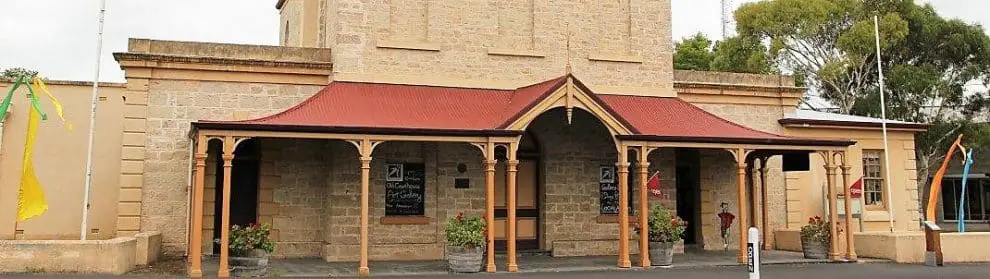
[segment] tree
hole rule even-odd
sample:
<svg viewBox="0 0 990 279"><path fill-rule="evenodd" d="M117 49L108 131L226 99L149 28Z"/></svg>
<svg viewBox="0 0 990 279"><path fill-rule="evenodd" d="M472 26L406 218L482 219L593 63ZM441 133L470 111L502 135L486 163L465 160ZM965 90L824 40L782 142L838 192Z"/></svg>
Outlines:
<svg viewBox="0 0 990 279"><path fill-rule="evenodd" d="M759 73L764 74L777 72L777 67L770 58L767 48L759 41L751 37L744 37L738 36L729 38L715 44L713 58L710 69L714 71L745 73Z"/></svg>
<svg viewBox="0 0 990 279"><path fill-rule="evenodd" d="M685 38L675 44L674 68L680 70L713 71L744 73L776 73L776 68L770 59L767 48L758 41L750 38L740 37L732 37L720 42L713 42L700 32L693 36Z"/></svg>
<svg viewBox="0 0 990 279"><path fill-rule="evenodd" d="M865 96L875 80L872 75L876 70L872 16L874 12L870 1L850 0L772 0L744 4L735 13L738 34L752 40L769 42L771 53L783 69L805 77L807 85L816 88L822 97L834 103L842 113L850 113L857 99ZM885 13L881 15L881 46L885 48L903 41L907 34L908 24L896 13ZM911 2L908 0L894 0L893 2Z"/></svg>
<svg viewBox="0 0 990 279"><path fill-rule="evenodd" d="M783 69L805 77L808 85L843 113L880 117L879 87L873 16L878 14L883 66L886 84L885 93L888 118L930 124L930 130L915 136L919 181L925 182L934 168L940 164L948 146L960 133L966 134L967 144L977 149L990 143L990 131L981 116L987 114L986 94L967 95L965 85L970 82L986 81L990 68L990 40L980 26L942 18L931 5L918 5L910 0L771 0L743 5L735 14L740 34L755 40L768 41L774 58Z"/></svg>
<svg viewBox="0 0 990 279"><path fill-rule="evenodd" d="M682 41L675 43L674 65L674 69L687 70L708 71L713 60L714 56L711 50L712 41L708 39L705 35L699 32L693 36L682 39Z"/></svg>
<svg viewBox="0 0 990 279"><path fill-rule="evenodd" d="M19 76L25 76L31 78L38 76L39 72L37 71L14 67L16 68L12 68L4 69L0 74L0 79L5 80L12 81L16 80Z"/></svg>

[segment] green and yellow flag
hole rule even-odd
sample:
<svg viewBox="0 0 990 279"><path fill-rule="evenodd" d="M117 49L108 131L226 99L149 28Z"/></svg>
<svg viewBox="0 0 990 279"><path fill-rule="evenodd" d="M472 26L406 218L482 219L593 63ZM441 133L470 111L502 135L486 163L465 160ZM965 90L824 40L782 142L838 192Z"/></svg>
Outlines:
<svg viewBox="0 0 990 279"><path fill-rule="evenodd" d="M35 77L32 85L24 76L18 78L10 88L6 97L0 104L0 121L5 118L8 108L11 103L14 91L22 84L28 88L30 101L27 132L22 163L22 169L18 195L17 221L24 221L42 214L47 211L48 207L44 192L36 175L32 159L35 145L35 141L41 121L47 118L42 109L36 92L44 92L55 106L58 116L71 128L71 124L67 122L63 116L62 106L54 96L49 92L42 79Z"/></svg>
<svg viewBox="0 0 990 279"><path fill-rule="evenodd" d="M41 115L42 114L33 106L29 108L28 129L23 158L23 164L18 199L18 204L17 221L23 221L40 215L48 210L48 205L42 188L35 174L32 157L33 150Z"/></svg>

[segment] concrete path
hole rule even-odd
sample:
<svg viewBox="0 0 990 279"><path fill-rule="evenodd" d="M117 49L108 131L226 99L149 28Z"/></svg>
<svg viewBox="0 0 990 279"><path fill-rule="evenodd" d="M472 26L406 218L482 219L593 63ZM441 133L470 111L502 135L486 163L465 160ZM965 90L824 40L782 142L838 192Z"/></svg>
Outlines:
<svg viewBox="0 0 990 279"><path fill-rule="evenodd" d="M793 264L765 266L762 279L917 279L951 278L956 279L983 279L990 278L990 264L976 265L951 265L939 268L927 267L919 265L904 265L884 263L870 263L868 264ZM599 271L556 273L541 273L501 274L489 275L485 274L463 275L423 276L396 277L400 278L419 279L434 278L439 279L472 278L488 278L493 279L508 278L531 279L562 279L585 278L620 279L647 279L666 278L689 279L715 279L748 278L748 274L744 266L726 267L682 268L618 271Z"/></svg>
<svg viewBox="0 0 990 279"><path fill-rule="evenodd" d="M623 270L616 266L617 257L613 256L601 257L577 257L555 258L542 254L521 255L517 260L522 273L569 272ZM349 277L357 274L357 263L327 263L319 259L291 259L273 261L270 273L285 277ZM446 261L392 262L377 262L373 261L369 263L373 277L418 275L419 276L436 276L448 274ZM737 265L735 252L709 252L694 252L675 255L674 260L674 268L733 266ZM822 263L827 261L804 259L801 253L778 251L763 251L764 264ZM504 271L506 261L504 255L496 256L497 270ZM207 266L208 272L215 272L215 266ZM638 264L636 255L632 256L634 267Z"/></svg>

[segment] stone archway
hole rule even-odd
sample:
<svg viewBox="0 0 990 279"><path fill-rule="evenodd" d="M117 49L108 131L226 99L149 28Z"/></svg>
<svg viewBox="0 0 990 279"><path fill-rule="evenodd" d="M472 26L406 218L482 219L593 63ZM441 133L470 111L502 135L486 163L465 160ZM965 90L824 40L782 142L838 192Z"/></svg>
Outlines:
<svg viewBox="0 0 990 279"><path fill-rule="evenodd" d="M603 194L613 197L611 192L604 193L600 176L603 168L608 168L615 174L617 151L614 137L598 118L592 114L580 109L574 110L569 124L565 108L556 108L546 111L532 120L526 131L539 139L542 145L539 170L541 186L539 198L541 211L540 215L541 249L551 251L554 256L576 256L617 254L617 243L619 232L616 215L606 211L614 209L610 206L602 206ZM608 191L616 189L617 179Z"/></svg>

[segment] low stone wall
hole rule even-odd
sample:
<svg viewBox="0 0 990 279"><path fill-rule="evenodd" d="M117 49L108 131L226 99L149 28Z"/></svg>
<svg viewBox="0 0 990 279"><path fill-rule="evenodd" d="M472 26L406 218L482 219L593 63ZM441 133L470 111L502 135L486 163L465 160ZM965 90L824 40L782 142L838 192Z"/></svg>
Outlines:
<svg viewBox="0 0 990 279"><path fill-rule="evenodd" d="M863 232L855 234L856 248L857 255L861 257L885 259L891 260L898 263L922 263L924 259L925 241L923 232Z"/></svg>
<svg viewBox="0 0 990 279"><path fill-rule="evenodd" d="M990 262L990 249L985 249L990 247L990 232L968 232L966 233L945 233L941 234L941 243L943 251L944 262L960 263L971 262ZM922 242L919 244L922 250L924 249L924 238L922 238Z"/></svg>
<svg viewBox="0 0 990 279"><path fill-rule="evenodd" d="M788 229L784 230L779 230L775 231L774 236L775 246L773 247L777 250L790 251L801 252L802 250L801 242L800 237L800 230L794 229Z"/></svg>
<svg viewBox="0 0 990 279"><path fill-rule="evenodd" d="M120 237L108 240L0 240L0 273L83 273L112 274L117 275L126 273L138 265L144 265L156 261L161 248L161 234L156 232L146 232L133 237Z"/></svg>
<svg viewBox="0 0 990 279"><path fill-rule="evenodd" d="M552 257L570 257L593 256L615 256L619 254L618 240L577 240L575 241L555 241L552 253ZM631 255L639 254L639 243L637 238L631 238L629 244L629 250ZM683 241L674 244L674 254L684 254L684 246Z"/></svg>

